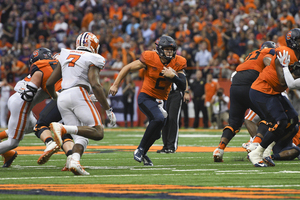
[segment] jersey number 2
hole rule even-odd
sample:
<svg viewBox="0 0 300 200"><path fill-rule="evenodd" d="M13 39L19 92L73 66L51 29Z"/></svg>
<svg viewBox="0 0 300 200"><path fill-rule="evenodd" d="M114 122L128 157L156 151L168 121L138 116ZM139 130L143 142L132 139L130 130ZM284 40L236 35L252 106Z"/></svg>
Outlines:
<svg viewBox="0 0 300 200"><path fill-rule="evenodd" d="M256 60L260 54L260 51L257 51L255 52L255 58L254 55L252 56L252 53L249 54L245 59L246 62L249 59L249 60ZM250 58L250 59L249 58Z"/></svg>
<svg viewBox="0 0 300 200"><path fill-rule="evenodd" d="M82 56L80 55L70 54L67 59L72 59L69 64L68 67L74 67L75 66L75 62Z"/></svg>

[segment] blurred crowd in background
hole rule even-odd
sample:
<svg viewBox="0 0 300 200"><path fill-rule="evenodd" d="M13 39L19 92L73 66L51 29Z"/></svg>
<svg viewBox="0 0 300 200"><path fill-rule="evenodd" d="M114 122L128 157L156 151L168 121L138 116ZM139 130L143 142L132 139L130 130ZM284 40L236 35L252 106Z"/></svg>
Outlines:
<svg viewBox="0 0 300 200"><path fill-rule="evenodd" d="M178 47L177 54L186 58L188 67L186 71L188 80L194 77L197 69L203 70L203 77L210 73L216 78L230 79L231 74L250 52L259 48L262 43L269 40L274 41L278 46L285 45L285 35L292 28L300 27L300 0L174 0L50 0L0 0L0 46L1 78L12 84L26 76L29 71L28 61L31 54L36 48L43 47L49 48L55 54L62 48L69 48L74 49L76 37L82 32L87 31L93 32L100 40L100 54L107 59L105 68L108 78L113 70L117 71L130 62L137 59L143 51L155 49L155 40L164 34L171 36L176 40ZM132 79L142 79L142 74L134 74Z"/></svg>

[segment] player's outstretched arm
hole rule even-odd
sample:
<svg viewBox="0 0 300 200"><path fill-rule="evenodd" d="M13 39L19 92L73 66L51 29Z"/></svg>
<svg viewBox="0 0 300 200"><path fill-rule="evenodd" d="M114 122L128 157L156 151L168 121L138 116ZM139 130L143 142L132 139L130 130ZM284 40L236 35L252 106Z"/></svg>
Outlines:
<svg viewBox="0 0 300 200"><path fill-rule="evenodd" d="M140 70L138 69L146 68L146 65L141 62L140 60L137 60L130 63L122 68L113 84L110 88L109 93L109 94L116 95L116 94L118 91L119 86L120 82L124 79L129 72L132 72Z"/></svg>
<svg viewBox="0 0 300 200"><path fill-rule="evenodd" d="M283 72L283 68L288 66L289 63L285 64L287 63L283 63L284 58L282 61L280 56L282 56L281 52L278 52L277 57L275 61L275 67L277 74L277 76L281 86L286 86L286 84ZM285 53L285 50L284 51Z"/></svg>
<svg viewBox="0 0 300 200"><path fill-rule="evenodd" d="M287 51L284 50L283 53L279 52L277 56L278 61L279 61L281 66L283 70L284 78L287 85L290 89L300 89L300 79L294 79L294 78L290 71L289 66L290 60L290 56Z"/></svg>

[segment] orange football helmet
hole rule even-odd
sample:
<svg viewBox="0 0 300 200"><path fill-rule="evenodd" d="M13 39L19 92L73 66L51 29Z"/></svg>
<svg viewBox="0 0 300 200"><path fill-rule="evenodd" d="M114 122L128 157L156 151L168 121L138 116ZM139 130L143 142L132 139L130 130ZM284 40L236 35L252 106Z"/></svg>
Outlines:
<svg viewBox="0 0 300 200"><path fill-rule="evenodd" d="M76 49L79 50L87 50L93 53L98 53L99 47L100 47L98 38L92 33L90 32L84 32L79 35L76 40Z"/></svg>

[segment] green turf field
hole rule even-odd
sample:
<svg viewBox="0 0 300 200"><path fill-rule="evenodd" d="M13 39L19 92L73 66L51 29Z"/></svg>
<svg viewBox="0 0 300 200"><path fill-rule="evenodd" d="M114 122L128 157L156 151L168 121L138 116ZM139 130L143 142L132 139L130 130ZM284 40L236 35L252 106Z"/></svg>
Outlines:
<svg viewBox="0 0 300 200"><path fill-rule="evenodd" d="M75 176L70 172L61 172L66 160L66 156L62 154L56 154L44 165L38 165L37 160L41 154L29 154L25 155L20 152L10 168L0 168L0 199L51 199L55 198L64 199L128 199L300 199L300 161L296 159L292 161L276 161L276 167L256 168L246 159L247 151L225 152L223 163L213 163L212 152L177 152L173 154L159 154L151 150L148 155L154 163L154 167L145 167L140 163L133 160L133 150L122 149L122 146L133 146L133 149L138 145L142 137L144 129L124 129L116 128L107 130L102 141L90 141L89 146L116 146L120 148L89 148L82 158L81 163L91 175L87 176ZM179 146L200 147L216 147L219 142L222 130L190 129L180 129ZM241 147L241 144L248 141L250 135L243 129L231 142L227 147ZM20 146L42 146L41 141L36 138L34 134L29 134L21 141ZM162 142L160 138L153 146L161 146Z"/></svg>

